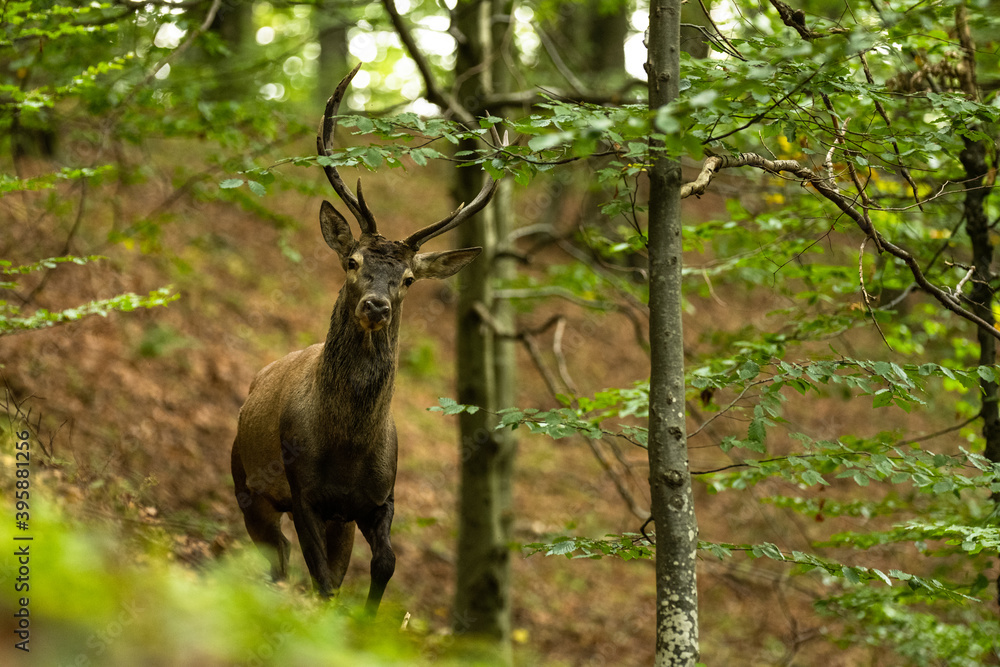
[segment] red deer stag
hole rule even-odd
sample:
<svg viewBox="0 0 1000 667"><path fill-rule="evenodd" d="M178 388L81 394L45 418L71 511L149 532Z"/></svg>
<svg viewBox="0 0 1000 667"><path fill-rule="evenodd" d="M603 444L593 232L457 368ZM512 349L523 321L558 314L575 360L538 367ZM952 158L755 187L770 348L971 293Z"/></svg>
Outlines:
<svg viewBox="0 0 1000 667"><path fill-rule="evenodd" d="M339 256L346 278L333 309L326 341L273 362L256 375L240 415L231 459L236 496L250 537L269 560L274 580L286 577L290 546L280 527L282 514L290 511L310 575L319 594L327 598L340 587L350 560L356 524L371 548L371 581L366 608L374 616L396 563L390 540L397 458L397 435L390 409L396 370L401 303L412 282L426 278L445 278L455 274L481 253L481 248L419 253L423 243L463 223L488 204L498 183L489 177L471 204L397 242L379 235L374 217L364 200L359 179L356 198L333 166L323 166L330 183L357 220L362 233L355 239L345 218L326 200L320 207L320 225L324 240ZM340 101L360 65L342 80L327 104L316 140L320 156L330 156Z"/></svg>

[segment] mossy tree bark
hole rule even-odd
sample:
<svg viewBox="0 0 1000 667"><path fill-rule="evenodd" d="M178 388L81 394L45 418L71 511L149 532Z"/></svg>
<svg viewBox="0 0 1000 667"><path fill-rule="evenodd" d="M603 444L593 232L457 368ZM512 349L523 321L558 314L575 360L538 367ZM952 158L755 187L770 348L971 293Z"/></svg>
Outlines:
<svg viewBox="0 0 1000 667"><path fill-rule="evenodd" d="M991 239L992 227L987 214L986 203L993 189L988 177L990 170L987 159L990 144L985 140L975 141L966 137L959 157L965 171L964 185L966 189L963 210L966 231L970 241L974 273L970 298L973 312L991 325L995 324L993 301L996 282L992 267L994 256L994 246ZM984 378L980 380L982 433L985 442L984 455L993 462L1000 462L1000 404L998 400L998 383ZM976 67L976 46L972 37L965 6L960 4L956 9L956 31L963 50L964 69L961 84L963 92L971 99L978 99L980 95ZM994 366L997 362L997 340L986 330L978 326L976 332L980 349L979 366ZM997 601L1000 602L1000 575L997 579ZM994 493L993 501L1000 504L1000 494Z"/></svg>
<svg viewBox="0 0 1000 667"><path fill-rule="evenodd" d="M478 221L459 227L460 247L483 246L483 254L463 272L458 307L457 355L458 401L484 408L474 414L463 413L460 418L461 466L459 522L453 628L456 634L466 634L491 641L493 651L510 661L511 602L510 597L510 550L512 519L512 483L515 442L511 433L495 431L496 417L490 413L513 404L513 342L501 337L484 322L477 309L489 309L493 324L513 330L513 316L506 304L495 301L492 286L500 274L511 269L497 259L498 247L510 233L510 184L502 183L490 207ZM470 72L456 92L457 103L476 117L483 114L482 99L503 85L502 58L496 57L494 46L502 43L493 32L507 23L490 21L504 1L469 0L458 3L453 13L460 36L455 72L460 79ZM468 202L480 190L482 175L478 170L462 169L457 172L456 200ZM460 151L476 146L459 146Z"/></svg>

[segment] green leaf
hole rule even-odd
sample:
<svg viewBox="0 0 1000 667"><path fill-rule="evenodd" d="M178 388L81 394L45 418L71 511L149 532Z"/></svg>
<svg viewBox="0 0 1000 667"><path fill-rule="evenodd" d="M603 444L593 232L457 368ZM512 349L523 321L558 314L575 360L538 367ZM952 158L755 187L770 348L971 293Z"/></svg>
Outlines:
<svg viewBox="0 0 1000 667"><path fill-rule="evenodd" d="M554 133L550 134L535 135L528 142L528 147L535 152L541 152L564 144L571 135L567 136L567 133Z"/></svg>
<svg viewBox="0 0 1000 667"><path fill-rule="evenodd" d="M229 178L231 179L226 179L219 183L219 187L222 189L231 189L240 187L244 183L244 179L234 178Z"/></svg>
<svg viewBox="0 0 1000 667"><path fill-rule="evenodd" d="M893 395L890 389L882 389L875 392L873 399L873 408L878 408L887 406L892 404L893 400Z"/></svg>
<svg viewBox="0 0 1000 667"><path fill-rule="evenodd" d="M812 470L807 470L802 473L801 478L803 482L810 486L819 483L819 484L828 485L828 483L818 471Z"/></svg>
<svg viewBox="0 0 1000 667"><path fill-rule="evenodd" d="M747 360L739 369L738 374L740 379L746 381L757 377L760 372L759 366L751 360Z"/></svg>

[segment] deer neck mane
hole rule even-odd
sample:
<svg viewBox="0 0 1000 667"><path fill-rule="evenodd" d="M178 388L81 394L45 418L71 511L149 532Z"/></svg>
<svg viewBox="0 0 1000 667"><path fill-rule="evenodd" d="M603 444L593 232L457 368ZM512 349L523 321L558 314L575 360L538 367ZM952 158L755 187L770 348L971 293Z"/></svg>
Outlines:
<svg viewBox="0 0 1000 667"><path fill-rule="evenodd" d="M397 307L387 326L375 332L362 330L342 290L331 315L330 325L317 374L319 387L339 408L338 412L351 415L355 419L363 415L374 417L388 413L394 387L400 316Z"/></svg>

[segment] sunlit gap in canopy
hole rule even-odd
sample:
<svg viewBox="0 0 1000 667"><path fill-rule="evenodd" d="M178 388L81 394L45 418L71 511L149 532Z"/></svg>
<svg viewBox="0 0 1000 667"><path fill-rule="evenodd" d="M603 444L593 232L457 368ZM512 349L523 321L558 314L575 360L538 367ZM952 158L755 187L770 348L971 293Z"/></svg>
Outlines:
<svg viewBox="0 0 1000 667"><path fill-rule="evenodd" d="M354 60L371 65L357 76L345 101L347 106L356 110L364 108L376 97L385 99L385 94L397 94L408 102L404 108L422 115L440 114L439 108L422 97L424 90L423 76L394 31L375 28L384 24L384 10L379 4L370 4L364 8L364 15L347 31L348 51ZM396 9L408 18L416 45L436 69L448 70L454 67L457 42L449 32L450 18L442 7L454 8L456 0L444 0L437 7L427 10L413 0L395 0ZM257 43L264 46L303 30L311 19L309 7L297 7L294 16L273 12L270 3L260 2L254 8L259 27L255 35ZM535 24L536 18L533 8L522 4L514 8L512 32L522 67L532 68L545 56ZM647 52L644 41L648 23L648 0L640 0L629 17L630 33L623 46L627 74L644 81ZM307 45L314 53L290 55L282 65L283 73L290 78L315 76L319 45L311 40ZM712 10L713 19L725 33L731 32L738 17L728 7L717 7ZM285 84L273 82L260 87L262 96L274 100L285 99ZM163 44L175 44L183 38L184 32L169 24L162 27ZM711 58L725 58L725 54L712 49Z"/></svg>

